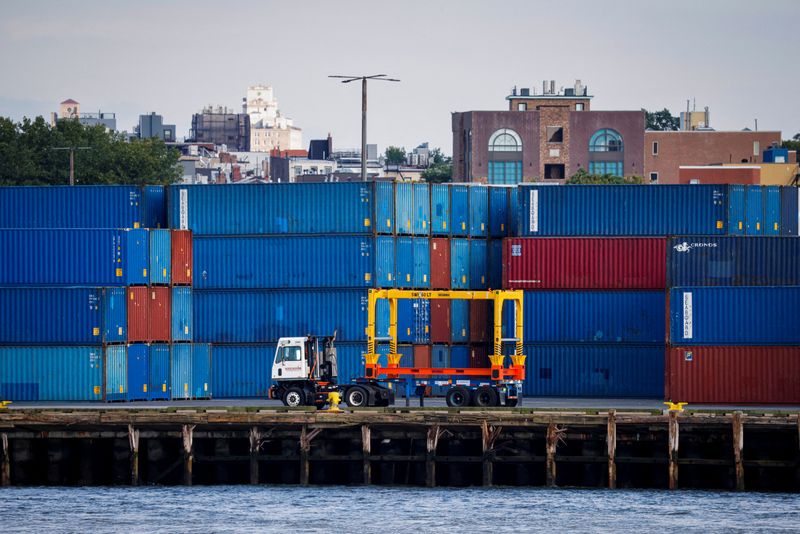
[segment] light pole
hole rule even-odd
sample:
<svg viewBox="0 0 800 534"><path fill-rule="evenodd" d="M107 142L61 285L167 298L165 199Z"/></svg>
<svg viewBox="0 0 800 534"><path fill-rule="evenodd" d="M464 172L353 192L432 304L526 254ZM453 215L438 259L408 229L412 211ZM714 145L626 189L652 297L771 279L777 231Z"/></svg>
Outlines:
<svg viewBox="0 0 800 534"><path fill-rule="evenodd" d="M367 181L366 160L367 116L367 80L385 81L392 82L400 82L399 79L386 78L387 74L380 74L369 76L354 76L332 75L328 78L343 78L342 83L347 83L358 80L362 80L362 128L361 151L361 177L362 181Z"/></svg>
<svg viewBox="0 0 800 534"><path fill-rule="evenodd" d="M69 150L70 158L70 186L75 186L74 177L74 150L88 150L93 147L83 146L81 147L54 147L50 149L55 150Z"/></svg>

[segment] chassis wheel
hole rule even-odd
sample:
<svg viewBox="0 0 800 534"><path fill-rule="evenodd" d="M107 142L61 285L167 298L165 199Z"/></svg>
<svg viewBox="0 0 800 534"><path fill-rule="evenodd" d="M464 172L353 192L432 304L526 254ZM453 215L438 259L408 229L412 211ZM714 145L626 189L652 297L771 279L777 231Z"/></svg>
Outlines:
<svg viewBox="0 0 800 534"><path fill-rule="evenodd" d="M446 394L446 404L450 407L465 407L470 405L471 397L469 389L463 386L456 386L449 389Z"/></svg>
<svg viewBox="0 0 800 534"><path fill-rule="evenodd" d="M291 387L285 391L282 400L284 405L290 407L296 407L304 405L305 394L303 390L297 387Z"/></svg>
<svg viewBox="0 0 800 534"><path fill-rule="evenodd" d="M366 389L359 386L355 386L348 390L345 396L345 400L346 404L350 407L364 407L368 405L368 400L369 398Z"/></svg>
<svg viewBox="0 0 800 534"><path fill-rule="evenodd" d="M473 405L480 407L493 407L498 405L499 401L499 397L497 391L489 385L483 385L475 389L473 395Z"/></svg>

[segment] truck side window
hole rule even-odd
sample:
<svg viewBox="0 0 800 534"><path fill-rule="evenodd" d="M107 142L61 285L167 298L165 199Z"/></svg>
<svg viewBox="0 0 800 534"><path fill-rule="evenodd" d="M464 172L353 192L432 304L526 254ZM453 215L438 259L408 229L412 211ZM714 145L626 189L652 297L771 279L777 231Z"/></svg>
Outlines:
<svg viewBox="0 0 800 534"><path fill-rule="evenodd" d="M288 346L283 349L284 353L283 356L283 360L289 362L298 362L301 360L300 353L300 347L294 346Z"/></svg>
<svg viewBox="0 0 800 534"><path fill-rule="evenodd" d="M285 348L281 346L281 350L276 351L275 362L277 364L281 363L283 361L283 357Z"/></svg>

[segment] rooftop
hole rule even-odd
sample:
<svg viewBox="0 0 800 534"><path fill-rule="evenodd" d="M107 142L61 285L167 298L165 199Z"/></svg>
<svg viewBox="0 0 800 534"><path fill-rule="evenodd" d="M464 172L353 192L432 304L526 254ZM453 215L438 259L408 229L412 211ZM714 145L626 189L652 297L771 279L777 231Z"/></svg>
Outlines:
<svg viewBox="0 0 800 534"><path fill-rule="evenodd" d="M555 80L543 80L541 92L537 94L537 87L513 87L510 95L506 97L507 100L516 99L545 99L549 100L556 99L590 99L594 96L588 94L588 86L583 85L581 80L575 80L573 87L561 87L556 89Z"/></svg>

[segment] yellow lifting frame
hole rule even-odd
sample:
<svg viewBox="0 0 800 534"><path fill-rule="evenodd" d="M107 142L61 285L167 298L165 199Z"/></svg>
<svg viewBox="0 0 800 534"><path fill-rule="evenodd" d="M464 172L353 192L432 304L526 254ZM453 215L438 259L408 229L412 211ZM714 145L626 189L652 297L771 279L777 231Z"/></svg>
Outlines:
<svg viewBox="0 0 800 534"><path fill-rule="evenodd" d="M523 290L465 291L430 291L387 289L370 289L368 297L368 323L366 332L368 344L365 374L366 378L377 378L379 374L385 374L389 377L396 377L401 374L405 375L460 374L467 376L488 376L494 380L510 379L515 380L524 380L525 356L523 352ZM400 355L397 350L397 302L400 299L490 300L494 302L493 333L493 354L489 356L491 363L491 369L463 369L399 368ZM376 351L376 313L377 303L381 298L389 301L390 310L388 366L382 371L378 363L379 356ZM515 336L515 350L510 368L503 368L504 358L502 351L502 317L503 305L507 300L514 303L516 313Z"/></svg>

